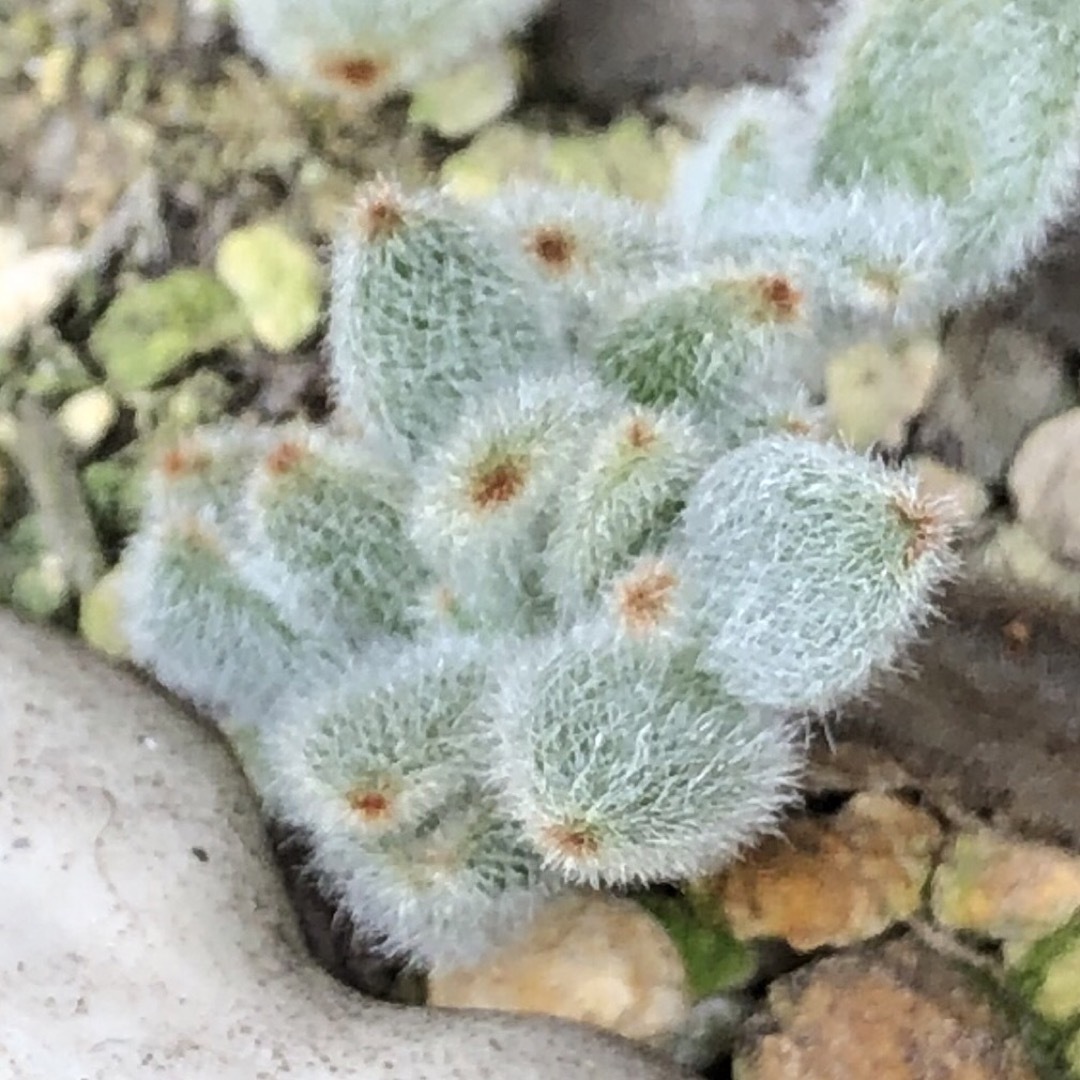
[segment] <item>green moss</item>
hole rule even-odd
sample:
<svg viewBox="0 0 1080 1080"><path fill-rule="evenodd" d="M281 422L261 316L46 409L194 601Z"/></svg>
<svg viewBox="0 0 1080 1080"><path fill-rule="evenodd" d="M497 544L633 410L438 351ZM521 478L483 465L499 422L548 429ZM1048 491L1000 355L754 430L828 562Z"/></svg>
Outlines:
<svg viewBox="0 0 1080 1080"><path fill-rule="evenodd" d="M179 269L158 280L135 284L121 292L98 322L90 336L90 349L104 369L110 386L123 393L150 388L179 373L190 359L245 339L250 333L247 319L229 289L208 272L192 269Z"/></svg>
<svg viewBox="0 0 1080 1080"><path fill-rule="evenodd" d="M661 923L679 950L686 967L691 993L698 999L744 986L756 973L756 958L752 949L737 939L723 920L685 895L673 896L649 892L634 898Z"/></svg>

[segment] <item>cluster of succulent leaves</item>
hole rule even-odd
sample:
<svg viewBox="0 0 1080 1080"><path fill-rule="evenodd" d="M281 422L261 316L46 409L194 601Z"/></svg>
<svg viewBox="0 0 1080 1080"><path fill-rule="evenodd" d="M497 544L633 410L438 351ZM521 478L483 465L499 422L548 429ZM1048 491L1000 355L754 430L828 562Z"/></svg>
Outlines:
<svg viewBox="0 0 1080 1080"><path fill-rule="evenodd" d="M336 409L326 425L224 426L195 432L155 462L144 521L125 556L127 628L134 652L163 682L206 708L234 740L269 808L313 837L315 867L364 929L382 937L388 950L427 964L464 959L501 940L560 888L674 882L717 868L774 823L796 796L807 718L858 695L897 657L931 611L935 590L955 567L946 510L923 497L911 473L831 442L812 405L824 358L851 341L926 330L944 310L985 293L1024 263L1074 189L1080 130L1080 12L1046 0L869 0L847 6L795 91L736 91L660 209L586 191L517 186L482 204L378 181L360 190L335 239L329 340Z"/></svg>

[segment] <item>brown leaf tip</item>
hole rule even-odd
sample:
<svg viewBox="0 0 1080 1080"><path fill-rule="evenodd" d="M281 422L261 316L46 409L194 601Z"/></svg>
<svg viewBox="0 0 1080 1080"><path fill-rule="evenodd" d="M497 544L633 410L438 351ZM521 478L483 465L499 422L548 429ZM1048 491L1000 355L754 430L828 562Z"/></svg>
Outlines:
<svg viewBox="0 0 1080 1080"><path fill-rule="evenodd" d="M309 451L298 442L291 440L284 440L268 453L264 463L267 471L276 476L283 476L295 470L309 455Z"/></svg>
<svg viewBox="0 0 1080 1080"><path fill-rule="evenodd" d="M770 276L760 279L759 284L762 299L770 316L778 321L792 322L799 316L803 298L802 293L784 276Z"/></svg>
<svg viewBox="0 0 1080 1080"><path fill-rule="evenodd" d="M180 444L172 447L165 451L158 463L158 469L165 478L173 480L192 475L203 471L210 465L211 459L209 454L202 448L189 444Z"/></svg>
<svg viewBox="0 0 1080 1080"><path fill-rule="evenodd" d="M588 859L595 856L600 851L600 843L593 828L583 823L571 823L547 826L542 831L543 844L562 857L572 861Z"/></svg>
<svg viewBox="0 0 1080 1080"><path fill-rule="evenodd" d="M389 70L389 64L372 56L335 53L320 53L313 59L313 68L317 77L342 89L368 91L373 89L383 82Z"/></svg>
<svg viewBox="0 0 1080 1080"><path fill-rule="evenodd" d="M810 423L803 418L794 416L785 416L781 422L781 430L788 434L799 437L809 437L814 433L814 429Z"/></svg>
<svg viewBox="0 0 1080 1080"><path fill-rule="evenodd" d="M517 455L506 455L480 465L473 474L469 489L469 500L476 508L487 511L512 502L525 486L528 474L526 459Z"/></svg>
<svg viewBox="0 0 1080 1080"><path fill-rule="evenodd" d="M615 598L616 608L622 621L629 630L636 634L644 634L660 625L670 617L673 604L673 593L679 582L678 577L668 565L660 561L648 563L621 579L615 586Z"/></svg>
<svg viewBox="0 0 1080 1080"><path fill-rule="evenodd" d="M359 788L349 792L346 798L350 809L362 819L368 822L384 822L390 818L393 810L391 799L383 792L366 788Z"/></svg>
<svg viewBox="0 0 1080 1080"><path fill-rule="evenodd" d="M626 442L631 448L642 451L647 450L657 442L658 436L654 425L643 416L634 416L627 425L624 436Z"/></svg>
<svg viewBox="0 0 1080 1080"><path fill-rule="evenodd" d="M557 276L567 274L578 259L579 243L573 233L558 225L541 226L529 234L526 243L526 249L550 273Z"/></svg>
<svg viewBox="0 0 1080 1080"><path fill-rule="evenodd" d="M364 237L370 243L384 240L396 234L403 225L405 218L401 201L396 191L389 184L379 184L359 197L357 209L357 221Z"/></svg>
<svg viewBox="0 0 1080 1080"><path fill-rule="evenodd" d="M903 557L905 566L910 567L933 548L942 546L947 541L950 532L946 518L931 505L920 500L902 496L894 499L891 505L893 510L910 532L910 538L905 548Z"/></svg>

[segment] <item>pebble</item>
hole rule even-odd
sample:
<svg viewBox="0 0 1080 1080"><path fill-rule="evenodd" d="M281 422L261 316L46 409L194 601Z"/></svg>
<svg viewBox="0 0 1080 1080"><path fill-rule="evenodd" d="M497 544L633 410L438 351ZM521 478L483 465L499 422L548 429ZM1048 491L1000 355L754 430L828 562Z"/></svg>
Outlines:
<svg viewBox="0 0 1080 1080"><path fill-rule="evenodd" d="M93 387L70 396L56 412L56 423L75 450L87 453L97 447L113 427L119 417L119 409L115 398L104 387Z"/></svg>
<svg viewBox="0 0 1080 1080"><path fill-rule="evenodd" d="M12 255L10 250L6 253L9 257L0 262L0 348L6 348L16 343L26 330L47 317L62 298L81 267L81 257L75 249L62 246L52 246Z"/></svg>
<svg viewBox="0 0 1080 1080"><path fill-rule="evenodd" d="M1022 523L1014 522L1001 525L986 544L972 554L968 564L974 576L985 575L993 581L1020 591L1043 595L1074 609L1080 609L1080 571L1053 558Z"/></svg>
<svg viewBox="0 0 1080 1080"><path fill-rule="evenodd" d="M899 449L906 442L907 424L922 408L937 378L941 359L940 346L930 338L902 343L891 349L876 342L859 343L832 357L826 365L825 383L828 414L838 435L858 449L867 449L876 445L891 449Z"/></svg>
<svg viewBox="0 0 1080 1080"><path fill-rule="evenodd" d="M688 1017L691 1005L686 973L679 952L658 922L635 902L599 893L574 892L550 902L524 937L499 950L474 967L432 971L429 980L429 1003L437 1006L498 1009L515 1012L542 1013L592 1024L637 1040L661 1039L678 1029Z"/></svg>
<svg viewBox="0 0 1080 1080"><path fill-rule="evenodd" d="M73 45L64 44L51 47L44 55L34 60L30 66L40 100L47 107L54 107L62 104L68 94L68 90L77 59L76 51Z"/></svg>
<svg viewBox="0 0 1080 1080"><path fill-rule="evenodd" d="M123 290L95 325L90 337L90 349L105 371L109 385L121 393L154 387L177 373L191 358L244 339L249 333L248 321L231 292L209 272L186 268L173 271L161 279L136 283Z"/></svg>
<svg viewBox="0 0 1080 1080"><path fill-rule="evenodd" d="M71 585L64 570L63 560L57 555L46 553L38 563L23 570L16 576L12 589L12 602L15 607L36 618L46 619L54 615L71 596Z"/></svg>
<svg viewBox="0 0 1080 1080"><path fill-rule="evenodd" d="M233 293L249 319L256 338L274 352L285 352L294 349L313 333L319 324L322 298L322 272L315 252L280 225L272 222L263 222L231 231L219 244L215 266L218 276Z"/></svg>
<svg viewBox="0 0 1080 1080"><path fill-rule="evenodd" d="M987 482L1000 480L1027 433L1040 422L1076 405L1076 393L1060 355L1041 337L1003 319L1000 314L989 308L962 313L944 337L941 374L921 416L913 450L930 454Z"/></svg>
<svg viewBox="0 0 1080 1080"><path fill-rule="evenodd" d="M917 911L941 838L940 828L933 816L889 794L863 793L856 795L834 817L797 819L789 824L782 836L768 839L714 879L696 884L695 891L711 893L738 938L782 938L799 952L848 944L872 938Z"/></svg>
<svg viewBox="0 0 1080 1080"><path fill-rule="evenodd" d="M429 128L445 139L458 139L471 135L492 122L509 110L517 99L522 63L522 58L510 49L500 49L478 61L458 69L449 75L414 87L408 115L410 122Z"/></svg>
<svg viewBox="0 0 1080 1080"><path fill-rule="evenodd" d="M933 951L902 938L879 949L826 958L774 983L769 991L768 1010L752 1021L736 1061L735 1074L742 1080L997 1080L1038 1080L1019 1039L1008 1034L1007 1026L960 972Z"/></svg>
<svg viewBox="0 0 1080 1080"><path fill-rule="evenodd" d="M932 912L937 922L952 929L970 931L1011 943L1029 943L1067 922L1080 907L1080 857L1050 845L1007 838L988 831L972 831L958 835L946 852L934 876L931 897Z"/></svg>
<svg viewBox="0 0 1080 1080"><path fill-rule="evenodd" d="M1024 440L1009 471L1008 484L1018 519L1050 555L1080 564L1080 408L1073 408L1039 425Z"/></svg>
<svg viewBox="0 0 1080 1080"><path fill-rule="evenodd" d="M120 591L120 567L115 567L105 575L89 590L80 597L79 632L92 647L109 656L117 659L129 657L130 648L122 627L122 599Z"/></svg>

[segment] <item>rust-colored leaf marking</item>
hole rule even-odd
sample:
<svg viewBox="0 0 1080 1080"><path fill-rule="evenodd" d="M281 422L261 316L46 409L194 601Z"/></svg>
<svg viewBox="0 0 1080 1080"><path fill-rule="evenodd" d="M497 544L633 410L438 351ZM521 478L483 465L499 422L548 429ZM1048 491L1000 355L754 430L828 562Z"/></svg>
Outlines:
<svg viewBox="0 0 1080 1080"><path fill-rule="evenodd" d="M760 278L759 285L762 297L772 318L781 321L792 321L798 317L803 297L801 292L795 288L787 278L780 276Z"/></svg>
<svg viewBox="0 0 1080 1080"><path fill-rule="evenodd" d="M370 243L382 240L394 235L404 224L404 213L400 202L394 191L388 186L382 185L361 197L358 204L358 223L365 238Z"/></svg>
<svg viewBox="0 0 1080 1080"><path fill-rule="evenodd" d="M911 566L933 546L943 540L944 524L940 516L930 507L918 501L905 498L895 498L892 503L892 507L904 524L910 529L911 535L904 551L904 566Z"/></svg>
<svg viewBox="0 0 1080 1080"><path fill-rule="evenodd" d="M595 833L589 826L581 824L547 826L543 831L543 841L551 848L567 859L573 860L590 858L599 852L600 845Z"/></svg>
<svg viewBox="0 0 1080 1080"><path fill-rule="evenodd" d="M383 81L390 67L386 62L370 56L350 54L322 53L314 58L313 66L318 77L345 89L360 90L371 90Z"/></svg>
<svg viewBox="0 0 1080 1080"><path fill-rule="evenodd" d="M159 462L159 470L167 479L175 479L202 471L208 467L211 459L208 453L201 449L190 445L177 445L167 450L162 456Z"/></svg>
<svg viewBox="0 0 1080 1080"><path fill-rule="evenodd" d="M628 445L637 450L645 450L649 448L656 442L658 437L655 428L645 417L635 416L631 420L626 429L625 438Z"/></svg>
<svg viewBox="0 0 1080 1080"><path fill-rule="evenodd" d="M278 444L266 457L265 464L267 471L274 475L284 475L294 470L308 455L307 449L297 442L290 440L285 440Z"/></svg>
<svg viewBox="0 0 1080 1080"><path fill-rule="evenodd" d="M813 434L814 430L811 424L806 420L802 418L794 416L789 416L784 418L781 424L781 430L789 434L800 437L807 437Z"/></svg>
<svg viewBox="0 0 1080 1080"><path fill-rule="evenodd" d="M621 579L616 586L616 605L624 624L634 633L646 633L659 625L670 615L672 604L672 593L678 583L678 578L671 568L662 562L653 562Z"/></svg>
<svg viewBox="0 0 1080 1080"><path fill-rule="evenodd" d="M525 460L519 456L509 455L501 458L492 463L480 466L473 475L469 491L469 498L473 505L482 510L489 510L510 502L519 494L527 479L527 469Z"/></svg>
<svg viewBox="0 0 1080 1080"><path fill-rule="evenodd" d="M566 229L560 226L543 226L530 233L527 238L526 248L543 266L546 270L554 275L563 275L573 267L578 257L579 245L576 237Z"/></svg>
<svg viewBox="0 0 1080 1080"><path fill-rule="evenodd" d="M349 807L360 817L366 821L372 822L388 820L392 813L392 804L390 799L384 792L363 788L349 792L347 799Z"/></svg>

